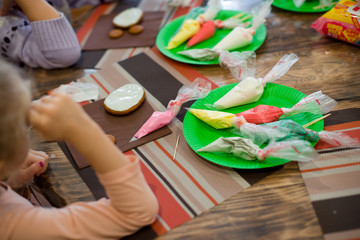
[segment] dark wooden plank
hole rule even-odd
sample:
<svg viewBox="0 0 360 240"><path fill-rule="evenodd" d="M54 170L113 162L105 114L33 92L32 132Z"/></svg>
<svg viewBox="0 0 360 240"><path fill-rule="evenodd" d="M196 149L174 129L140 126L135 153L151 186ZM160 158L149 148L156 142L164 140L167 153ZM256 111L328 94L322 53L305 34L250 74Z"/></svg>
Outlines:
<svg viewBox="0 0 360 240"><path fill-rule="evenodd" d="M260 182L230 198L222 203L197 217L174 229L158 239L250 239L322 239L322 232L306 191L302 178L298 170L297 163L292 162L288 164L283 168Z"/></svg>

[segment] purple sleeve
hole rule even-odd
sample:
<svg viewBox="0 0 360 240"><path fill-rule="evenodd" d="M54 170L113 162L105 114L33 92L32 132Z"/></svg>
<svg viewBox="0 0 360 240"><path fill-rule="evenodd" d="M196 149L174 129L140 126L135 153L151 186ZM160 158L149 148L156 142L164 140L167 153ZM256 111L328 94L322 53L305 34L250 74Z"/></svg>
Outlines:
<svg viewBox="0 0 360 240"><path fill-rule="evenodd" d="M41 67L46 69L61 68L67 67L75 63L81 57L81 50L75 33L72 27L62 13L59 18L43 21L30 22L23 16L18 14L13 16L1 17L2 24L0 24L0 35L2 56L13 62L20 64L24 64L31 67Z"/></svg>

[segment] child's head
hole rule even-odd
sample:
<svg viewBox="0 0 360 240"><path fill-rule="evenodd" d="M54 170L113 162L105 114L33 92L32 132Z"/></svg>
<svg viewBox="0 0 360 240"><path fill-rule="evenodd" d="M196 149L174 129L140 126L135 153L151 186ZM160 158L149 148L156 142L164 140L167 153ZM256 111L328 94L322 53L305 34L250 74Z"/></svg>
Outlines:
<svg viewBox="0 0 360 240"><path fill-rule="evenodd" d="M21 77L20 70L6 62L0 59L0 140L0 177L3 178L22 163L25 158L28 151L27 115L30 106L31 98L29 83L29 81L26 81Z"/></svg>

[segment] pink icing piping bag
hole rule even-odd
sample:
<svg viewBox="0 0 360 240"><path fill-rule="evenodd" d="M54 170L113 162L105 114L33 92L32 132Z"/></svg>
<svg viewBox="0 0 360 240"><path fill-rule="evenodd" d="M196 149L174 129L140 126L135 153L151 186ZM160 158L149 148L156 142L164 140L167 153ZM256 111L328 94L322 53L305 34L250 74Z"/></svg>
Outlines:
<svg viewBox="0 0 360 240"><path fill-rule="evenodd" d="M189 101L205 97L211 90L211 83L206 80L201 78L197 78L188 86L183 86L179 89L177 97L169 102L167 107L167 111L163 112L155 111L150 117L136 133L130 142L138 139L160 128L165 126L170 123L173 118L178 114L183 104Z"/></svg>
<svg viewBox="0 0 360 240"><path fill-rule="evenodd" d="M198 33L197 33L187 42L186 47L191 47L212 37L215 33L215 26L213 21L212 20L205 22L201 27L201 28Z"/></svg>

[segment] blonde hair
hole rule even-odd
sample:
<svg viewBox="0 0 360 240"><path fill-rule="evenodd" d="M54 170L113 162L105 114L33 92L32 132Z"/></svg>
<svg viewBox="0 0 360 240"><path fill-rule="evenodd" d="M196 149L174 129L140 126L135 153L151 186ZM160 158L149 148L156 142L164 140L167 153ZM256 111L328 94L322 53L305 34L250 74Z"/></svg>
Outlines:
<svg viewBox="0 0 360 240"><path fill-rule="evenodd" d="M10 64L0 59L0 137L0 161L10 161L16 157L18 153L28 141L27 124L27 115L31 100L30 85L30 81L24 79L21 74L21 70Z"/></svg>

